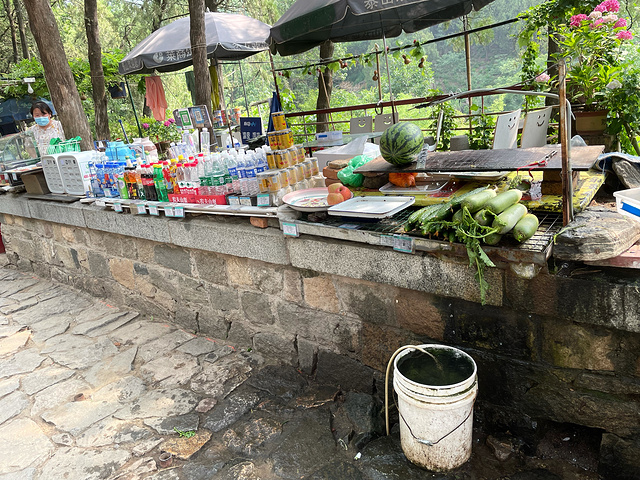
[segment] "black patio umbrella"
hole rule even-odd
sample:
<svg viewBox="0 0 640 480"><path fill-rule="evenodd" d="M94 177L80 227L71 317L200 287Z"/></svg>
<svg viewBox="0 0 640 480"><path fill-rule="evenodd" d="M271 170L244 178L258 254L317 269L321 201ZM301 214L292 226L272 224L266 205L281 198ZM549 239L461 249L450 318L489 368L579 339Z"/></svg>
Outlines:
<svg viewBox="0 0 640 480"><path fill-rule="evenodd" d="M325 41L342 42L381 39L399 36L402 32L412 33L429 27L470 13L472 9L478 10L495 0L297 0L271 29L270 46L272 52L285 56L304 52L321 44Z"/></svg>
<svg viewBox="0 0 640 480"><path fill-rule="evenodd" d="M151 73L155 70L162 72L176 71L192 65L192 55L190 41L190 17L184 17L160 28L143 40L127 54L119 64L119 73L126 75L130 74ZM258 20L243 15L217 12L205 12L205 30L207 46L207 57L219 60L240 60L268 49L267 41L270 31L270 26Z"/></svg>

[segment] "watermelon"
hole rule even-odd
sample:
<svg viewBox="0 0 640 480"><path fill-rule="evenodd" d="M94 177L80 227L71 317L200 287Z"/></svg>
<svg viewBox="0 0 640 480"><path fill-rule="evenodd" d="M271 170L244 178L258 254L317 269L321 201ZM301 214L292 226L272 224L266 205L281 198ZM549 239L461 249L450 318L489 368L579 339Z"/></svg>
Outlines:
<svg viewBox="0 0 640 480"><path fill-rule="evenodd" d="M403 166L412 163L418 154L423 149L424 141L422 131L417 125L407 122L403 122L394 124L384 131L380 139L380 149L382 157L388 162L397 166Z"/></svg>

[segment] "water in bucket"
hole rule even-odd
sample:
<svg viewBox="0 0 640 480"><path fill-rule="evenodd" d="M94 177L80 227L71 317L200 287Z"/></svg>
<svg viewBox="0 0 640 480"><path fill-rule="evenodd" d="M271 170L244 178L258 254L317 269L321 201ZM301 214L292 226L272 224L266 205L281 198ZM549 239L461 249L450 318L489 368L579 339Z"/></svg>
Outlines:
<svg viewBox="0 0 640 480"><path fill-rule="evenodd" d="M416 465L434 471L447 471L457 468L468 460L471 454L473 417L473 407L477 392L476 364L468 354L455 348L442 345L419 345L427 354L417 351L414 346L408 346L395 357L393 386L398 396L398 407L400 419L400 434L402 448L407 458Z"/></svg>

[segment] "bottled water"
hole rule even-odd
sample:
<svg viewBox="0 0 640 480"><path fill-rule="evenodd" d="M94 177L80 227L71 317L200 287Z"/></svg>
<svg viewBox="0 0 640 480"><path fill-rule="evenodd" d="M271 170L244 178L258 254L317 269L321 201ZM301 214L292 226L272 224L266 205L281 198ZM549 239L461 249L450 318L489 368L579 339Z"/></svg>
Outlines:
<svg viewBox="0 0 640 480"><path fill-rule="evenodd" d="M208 154L210 151L210 135L207 128L205 127L201 130L200 137L200 152Z"/></svg>
<svg viewBox="0 0 640 480"><path fill-rule="evenodd" d="M226 191L225 184L225 173L224 168L218 159L214 157L212 160L213 194L216 195L224 195Z"/></svg>
<svg viewBox="0 0 640 480"><path fill-rule="evenodd" d="M239 181L237 167L237 162L234 156L227 155L221 155L221 161L226 169L225 181L226 193L232 194L240 191Z"/></svg>
<svg viewBox="0 0 640 480"><path fill-rule="evenodd" d="M243 195L248 195L247 184L247 177L245 161L245 155L237 155L237 169L239 180L239 184L240 188L239 192Z"/></svg>
<svg viewBox="0 0 640 480"><path fill-rule="evenodd" d="M254 155L250 152L245 155L246 158L245 163L245 169L247 180L246 179L247 185L247 195L253 196L259 194L259 189L257 177L256 166Z"/></svg>

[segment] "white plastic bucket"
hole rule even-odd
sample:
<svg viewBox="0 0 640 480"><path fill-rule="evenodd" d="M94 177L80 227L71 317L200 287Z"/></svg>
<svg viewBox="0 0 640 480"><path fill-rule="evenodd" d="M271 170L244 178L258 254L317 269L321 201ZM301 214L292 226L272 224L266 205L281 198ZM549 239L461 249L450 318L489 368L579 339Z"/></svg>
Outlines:
<svg viewBox="0 0 640 480"><path fill-rule="evenodd" d="M401 443L402 448L406 456L412 463L429 470L441 472L454 469L466 462L470 458L472 447L473 407L477 392L477 368L473 358L461 350L448 346L427 344L420 347L437 356L446 351L466 364L465 372L470 372L468 378L451 385L435 386L418 383L407 378L400 372L405 357L415 352L420 355L426 355L409 348L398 354L394 361L394 374L393 385L398 397L398 402Z"/></svg>

